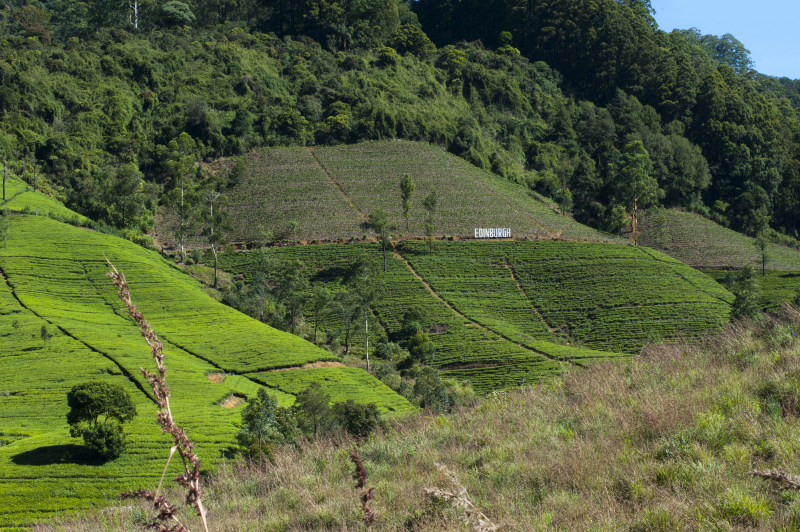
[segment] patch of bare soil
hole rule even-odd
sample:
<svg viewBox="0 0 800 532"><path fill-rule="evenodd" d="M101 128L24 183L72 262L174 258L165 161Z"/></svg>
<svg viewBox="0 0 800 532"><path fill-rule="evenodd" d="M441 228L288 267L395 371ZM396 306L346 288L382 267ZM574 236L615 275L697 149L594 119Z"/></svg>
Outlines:
<svg viewBox="0 0 800 532"><path fill-rule="evenodd" d="M345 365L339 362L331 361L321 361L319 362L309 363L302 366L276 369L271 371L288 371L302 369L307 369L329 367L345 367Z"/></svg>
<svg viewBox="0 0 800 532"><path fill-rule="evenodd" d="M207 375L208 380L214 383L219 384L223 383L226 377L226 375L221 373L211 373Z"/></svg>
<svg viewBox="0 0 800 532"><path fill-rule="evenodd" d="M223 408L231 409L238 406L244 402L243 398L233 395L231 395L220 404Z"/></svg>

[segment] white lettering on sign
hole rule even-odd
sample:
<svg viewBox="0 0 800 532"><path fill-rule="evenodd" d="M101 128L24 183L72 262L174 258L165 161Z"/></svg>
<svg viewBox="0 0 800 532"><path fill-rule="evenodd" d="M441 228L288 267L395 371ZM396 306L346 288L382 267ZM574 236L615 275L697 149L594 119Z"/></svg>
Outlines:
<svg viewBox="0 0 800 532"><path fill-rule="evenodd" d="M474 236L476 239L497 238L511 238L511 228L474 228Z"/></svg>

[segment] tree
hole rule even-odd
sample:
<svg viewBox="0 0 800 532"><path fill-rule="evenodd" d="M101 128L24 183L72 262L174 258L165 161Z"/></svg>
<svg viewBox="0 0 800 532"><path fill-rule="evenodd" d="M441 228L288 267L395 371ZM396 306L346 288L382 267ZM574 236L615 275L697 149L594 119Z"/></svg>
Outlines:
<svg viewBox="0 0 800 532"><path fill-rule="evenodd" d="M438 197L436 192L434 189L423 201L423 208L427 211L428 215L426 223L426 236L429 246L429 253L433 255L434 243L434 216L438 206Z"/></svg>
<svg viewBox="0 0 800 532"><path fill-rule="evenodd" d="M125 445L122 424L132 420L137 412L129 394L120 385L99 381L94 381L75 385L67 395L67 401L70 411L66 414L72 437L82 436L86 445L94 450L104 459L115 459L124 451Z"/></svg>
<svg viewBox="0 0 800 532"><path fill-rule="evenodd" d="M413 360L422 363L429 363L433 358L435 354L435 348L428 336L423 330L418 330L408 341L406 346Z"/></svg>
<svg viewBox="0 0 800 532"><path fill-rule="evenodd" d="M302 415L298 416L301 420L301 425L306 425L306 432L312 434L315 438L321 433L329 431L334 425L334 420L330 404L331 398L329 394L325 392L320 384L316 382L297 394L296 397L295 409L299 411Z"/></svg>
<svg viewBox="0 0 800 532"><path fill-rule="evenodd" d="M312 310L314 314L314 335L313 340L316 344L319 324L320 319L323 312L330 304L333 299L333 297L328 289L321 285L317 285L312 289L311 302Z"/></svg>
<svg viewBox="0 0 800 532"><path fill-rule="evenodd" d="M409 231L409 216L412 205L411 198L412 195L415 190L415 185L412 178L409 174L405 174L402 179L400 185L403 213L406 220L406 231Z"/></svg>
<svg viewBox="0 0 800 532"><path fill-rule="evenodd" d="M186 257L185 246L185 240L194 229L197 219L197 204L199 200L196 181L198 170L197 161L199 157L196 143L193 138L184 132L176 139L171 140L168 147L167 159L164 165L172 188L165 196L165 202L175 221L174 234L178 241L181 255L181 261L185 262Z"/></svg>
<svg viewBox="0 0 800 532"><path fill-rule="evenodd" d="M760 310L759 304L760 288L756 275L752 267L748 266L735 275L729 273L724 282L735 296L734 301L732 305L731 318L737 318L754 317Z"/></svg>
<svg viewBox="0 0 800 532"><path fill-rule="evenodd" d="M363 223L363 227L376 233L382 245L383 257L383 270L385 273L387 268L386 255L386 246L390 237L389 232L390 228L388 215L385 210L379 208L371 211L368 216L368 220Z"/></svg>
<svg viewBox="0 0 800 532"><path fill-rule="evenodd" d="M769 258L769 246L768 248L769 241L767 237L767 233L764 228L757 233L753 242L754 246L759 254L761 259L762 269L762 277L765 277L766 264Z"/></svg>
<svg viewBox="0 0 800 532"><path fill-rule="evenodd" d="M243 450L244 454L251 458L271 458L275 444L295 443L301 436L296 417L290 409L279 407L276 400L268 394L266 389L262 388L257 391L257 396L249 401L242 415L242 426L236 435L237 442Z"/></svg>
<svg viewBox="0 0 800 532"><path fill-rule="evenodd" d="M205 191L203 198L209 208L204 211L202 234L206 237L206 241L212 253L214 260L214 289L218 289L218 254L220 250L227 242L224 232L230 229L229 213L219 208L215 209L215 205L220 199L221 193L214 186Z"/></svg>
<svg viewBox="0 0 800 532"><path fill-rule="evenodd" d="M623 159L621 168L618 197L633 215L633 232L635 237L637 230L637 214L638 208L647 208L657 203L659 199L659 195L663 194L658 187L657 181L651 176L652 166L648 153L641 141L637 140L627 143L622 154Z"/></svg>
<svg viewBox="0 0 800 532"><path fill-rule="evenodd" d="M340 402L333 405L333 414L340 426L353 436L360 439L369 436L378 425L380 420L380 415L377 407L374 403L366 404L355 403L351 398L345 402Z"/></svg>

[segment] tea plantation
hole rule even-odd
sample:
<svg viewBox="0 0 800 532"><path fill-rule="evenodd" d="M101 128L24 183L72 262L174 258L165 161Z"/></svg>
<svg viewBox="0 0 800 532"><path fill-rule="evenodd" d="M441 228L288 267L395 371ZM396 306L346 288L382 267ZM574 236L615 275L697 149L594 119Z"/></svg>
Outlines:
<svg viewBox="0 0 800 532"><path fill-rule="evenodd" d="M761 258L754 245L754 239L724 227L698 214L672 209L656 211L644 217L641 226L641 243L661 251L691 266L702 269L741 269L748 265L757 268L761 268ZM800 270L800 252L789 247L769 243L767 270Z"/></svg>
<svg viewBox="0 0 800 532"><path fill-rule="evenodd" d="M437 353L431 363L448 375L469 379L476 389L483 392L510 387L558 373L563 364L585 365L599 359L621 356L638 351L647 342L690 335L700 335L717 330L728 319L732 295L712 279L670 257L648 249L616 244L559 242L437 242L435 254L429 254L426 242L403 240L388 257L386 273L377 274L385 287L373 310L389 339L398 337L404 314L412 309L420 315ZM322 245L273 248L266 252L274 260L299 260L313 271L312 281L336 291L352 266L361 256L380 261L379 244L356 243L343 245ZM224 253L222 267L234 273L254 275L263 252Z"/></svg>
<svg viewBox="0 0 800 532"><path fill-rule="evenodd" d="M244 157L246 170L240 182L228 195L234 230L230 236L234 241L250 241L258 238L261 229L271 230L275 237L287 240L335 240L361 237L365 231L358 226L372 209L382 208L388 212L392 223L400 234L423 235L426 212L422 207L423 199L435 189L439 199L435 220L435 233L462 237L472 236L474 227L510 227L515 236L597 241L619 241L616 237L598 232L556 213L554 205L522 186L475 167L440 148L424 143L404 141L378 141L346 146L306 148L269 148ZM404 174L409 174L415 183L408 231L401 207L399 184ZM169 232L166 227L159 231L165 236Z"/></svg>
<svg viewBox="0 0 800 532"><path fill-rule="evenodd" d="M154 486L170 447L155 424L155 412L148 386L138 369L154 365L146 343L123 309L106 274L106 257L127 275L135 302L164 342L174 416L193 438L206 468L212 467L233 440L241 408L225 409L219 404L232 395L249 398L263 385L284 405L291 404L303 384L315 381L347 383L337 388L336 399L377 403L383 412L398 413L414 409L407 401L361 370L326 367L323 375L299 369L269 373L274 369L333 359L328 353L292 335L272 329L208 298L198 284L158 255L121 239L71 226L44 217L12 215L7 239L0 249L0 393L0 528L13 528L51 513L81 508L113 498L125 489ZM77 439L70 438L66 418L66 392L75 384L91 380L105 380L123 385L134 398L139 414L125 431L129 434L128 450L119 459L100 466ZM224 377L209 379L211 373Z"/></svg>

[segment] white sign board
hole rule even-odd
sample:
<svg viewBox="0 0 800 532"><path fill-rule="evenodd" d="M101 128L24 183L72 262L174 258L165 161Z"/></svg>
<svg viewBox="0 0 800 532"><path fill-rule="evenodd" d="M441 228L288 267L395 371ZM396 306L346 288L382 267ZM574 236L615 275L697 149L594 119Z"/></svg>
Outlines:
<svg viewBox="0 0 800 532"><path fill-rule="evenodd" d="M474 228L474 237L477 239L507 238L511 238L511 228Z"/></svg>

